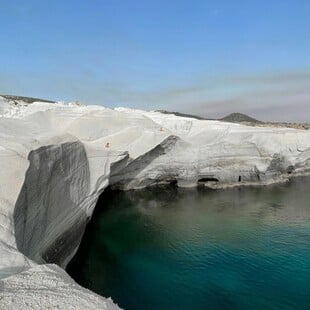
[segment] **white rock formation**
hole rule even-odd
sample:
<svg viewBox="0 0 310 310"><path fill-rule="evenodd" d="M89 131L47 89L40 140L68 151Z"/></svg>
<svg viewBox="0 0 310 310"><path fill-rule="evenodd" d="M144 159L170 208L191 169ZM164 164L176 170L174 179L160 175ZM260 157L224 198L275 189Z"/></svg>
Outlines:
<svg viewBox="0 0 310 310"><path fill-rule="evenodd" d="M0 152L1 160L0 199L0 309L40 309L44 308L77 309L119 308L109 299L103 298L77 285L60 267L64 268L76 252L87 222L91 216L99 195L108 185L123 189L129 189L174 182L183 187L189 187L206 184L212 187L220 187L251 184L265 184L285 180L290 176L310 173L310 131L282 128L253 127L216 121L205 121L165 114L120 108L113 110L97 106L80 106L73 104L37 102L29 105L21 102L15 104L0 97Z"/></svg>

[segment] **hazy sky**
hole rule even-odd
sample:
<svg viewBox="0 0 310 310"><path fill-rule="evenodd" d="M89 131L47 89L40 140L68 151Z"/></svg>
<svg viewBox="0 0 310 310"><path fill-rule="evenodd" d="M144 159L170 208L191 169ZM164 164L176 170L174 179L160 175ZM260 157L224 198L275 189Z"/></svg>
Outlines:
<svg viewBox="0 0 310 310"><path fill-rule="evenodd" d="M84 103L93 103L111 107L124 106L148 109L164 109L198 114L209 117L222 116L231 112L242 112L264 120L310 121L310 1L262 0L228 0L224 1L190 0L71 0L36 0L10 1L0 0L0 93L32 96L58 100L78 100Z"/></svg>

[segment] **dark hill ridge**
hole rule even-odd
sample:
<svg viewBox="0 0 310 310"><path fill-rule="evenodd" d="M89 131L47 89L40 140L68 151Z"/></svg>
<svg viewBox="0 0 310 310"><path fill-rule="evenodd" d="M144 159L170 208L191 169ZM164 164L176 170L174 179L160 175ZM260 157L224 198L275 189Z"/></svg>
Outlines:
<svg viewBox="0 0 310 310"><path fill-rule="evenodd" d="M239 123L245 122L252 123L263 123L263 122L253 118L247 115L240 113L232 113L227 116L223 118L219 119L219 120L228 122Z"/></svg>
<svg viewBox="0 0 310 310"><path fill-rule="evenodd" d="M15 102L13 103L17 103L17 101L23 101L29 104L33 103L34 102L38 102L36 101L42 102L55 103L55 101L52 101L44 99L29 97L20 96L8 95L0 95L2 97L6 99Z"/></svg>
<svg viewBox="0 0 310 310"><path fill-rule="evenodd" d="M240 123L245 122L250 123L254 123L259 124L264 123L245 114L239 113L232 113L223 118L217 119L215 119L207 118L195 115L177 112L171 112L164 110L159 110L156 112L159 112L165 114L173 114L177 116L183 117L187 117L196 119L201 120L218 120L227 122Z"/></svg>
<svg viewBox="0 0 310 310"><path fill-rule="evenodd" d="M155 112L159 112L163 114L171 114L182 117L187 117L196 119L200 120L204 120L208 119L200 116L189 114L177 112L172 112L164 110L158 110Z"/></svg>

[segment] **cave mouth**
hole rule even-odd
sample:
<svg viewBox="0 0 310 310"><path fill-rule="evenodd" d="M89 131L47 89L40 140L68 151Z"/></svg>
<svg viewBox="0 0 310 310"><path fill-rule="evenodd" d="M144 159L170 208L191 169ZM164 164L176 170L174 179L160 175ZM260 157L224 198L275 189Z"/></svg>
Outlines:
<svg viewBox="0 0 310 310"><path fill-rule="evenodd" d="M217 191L190 189L182 189L171 186L124 192L108 189L100 196L92 218L88 224L81 244L75 256L67 267L67 271L79 284L105 297L110 297L123 309L177 309L234 308L237 304L248 308L252 306L282 308L289 304L296 308L307 308L310 302L310 295L305 293L310 277L310 248L306 245L310 237L310 210L308 205L310 177L284 184L267 187L245 188L241 192L236 188ZM273 287L278 287L278 294L273 294ZM274 204L281 206L275 209ZM297 234L300 241L296 242Z"/></svg>
<svg viewBox="0 0 310 310"><path fill-rule="evenodd" d="M198 187L208 187L210 185L214 185L218 183L219 181L219 179L213 176L209 176L211 177L205 177L198 179L197 184Z"/></svg>
<svg viewBox="0 0 310 310"><path fill-rule="evenodd" d="M219 182L219 179L218 179L214 177L204 177L206 178L200 178L198 181L198 183L215 182Z"/></svg>

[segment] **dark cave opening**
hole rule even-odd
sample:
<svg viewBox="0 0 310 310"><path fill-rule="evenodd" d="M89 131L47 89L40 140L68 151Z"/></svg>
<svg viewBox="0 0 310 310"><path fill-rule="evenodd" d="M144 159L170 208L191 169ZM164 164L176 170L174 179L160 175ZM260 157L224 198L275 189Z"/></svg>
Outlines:
<svg viewBox="0 0 310 310"><path fill-rule="evenodd" d="M219 182L219 179L218 179L214 177L204 177L206 178L202 178L198 180L198 183L202 183L213 182Z"/></svg>

